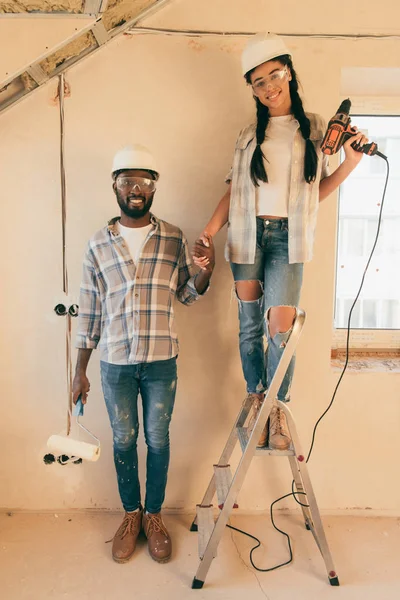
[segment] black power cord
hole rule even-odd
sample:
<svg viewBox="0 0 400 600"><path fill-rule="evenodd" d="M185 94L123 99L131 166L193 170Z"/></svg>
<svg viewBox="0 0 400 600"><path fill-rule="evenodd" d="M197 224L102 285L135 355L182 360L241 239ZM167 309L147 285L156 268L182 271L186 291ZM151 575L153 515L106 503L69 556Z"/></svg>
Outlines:
<svg viewBox="0 0 400 600"><path fill-rule="evenodd" d="M363 273L359 289L350 309L348 318L346 344L346 352L345 363L333 393L330 403L315 424L313 431L311 445L307 456L306 463L308 463L314 448L317 428L332 406L338 390L348 366L349 358L349 346L351 326L351 319L354 308L358 300L362 290L367 272L375 250L378 241L382 219L382 214L384 203L389 177L389 162L386 156L379 152L378 155L385 160L387 168L386 177L378 219L378 223L374 243ZM253 568L260 572L268 572L278 569L291 563L293 558L290 536L284 531L278 528L274 521L273 508L278 502L292 496L297 503L302 506L307 507L310 505L301 503L297 496L306 494L302 492L298 492L294 490L295 483L293 479L291 492L275 500L270 506L270 516L273 527L287 539L289 554L289 559L285 562L270 568L263 569L256 566L253 561L253 552L261 546L260 540L256 537L242 530L229 525L227 527L239 533L243 534L257 542L250 552L250 561Z"/></svg>

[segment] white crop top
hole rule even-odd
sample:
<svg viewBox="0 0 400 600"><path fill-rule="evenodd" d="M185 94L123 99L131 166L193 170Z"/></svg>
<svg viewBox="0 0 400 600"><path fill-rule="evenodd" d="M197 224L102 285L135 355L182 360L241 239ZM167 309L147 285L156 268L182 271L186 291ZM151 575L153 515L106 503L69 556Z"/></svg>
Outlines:
<svg viewBox="0 0 400 600"><path fill-rule="evenodd" d="M258 187L256 187L256 215L267 215L279 217L288 217L288 201L290 188L290 184L292 153L292 146L295 133L298 128L298 124L292 115L287 115L283 116L270 118L266 133L266 138L261 147L266 160L264 162L268 179L268 183L260 182Z"/></svg>

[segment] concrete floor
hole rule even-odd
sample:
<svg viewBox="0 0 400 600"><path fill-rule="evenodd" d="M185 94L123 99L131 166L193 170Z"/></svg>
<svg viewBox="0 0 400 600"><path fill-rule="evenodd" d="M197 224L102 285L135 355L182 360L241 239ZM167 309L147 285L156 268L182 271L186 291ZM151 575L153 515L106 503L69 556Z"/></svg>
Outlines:
<svg viewBox="0 0 400 600"><path fill-rule="evenodd" d="M112 545L104 543L113 535L121 520L121 515L116 513L32 514L16 513L12 515L0 514L0 595L3 600L106 600L172 600L201 599L214 600L325 600L398 600L400 596L400 518L324 517L323 521L341 586L332 588L328 583L324 564L310 532L306 531L299 515L278 515L276 523L291 534L295 561L291 565L270 573L258 573L249 566L249 551L254 543L243 535L227 530L219 547L218 556L213 562L203 589L191 590L191 583L197 567L197 535L188 531L192 518L186 515L166 515L165 519L174 543L173 559L168 564L160 565L152 561L147 553L146 540L140 537L135 555L129 563L122 565L113 562L110 555ZM258 536L265 545L256 551L254 558L257 565L265 568L288 559L284 538L273 530L268 516L235 514L232 524Z"/></svg>

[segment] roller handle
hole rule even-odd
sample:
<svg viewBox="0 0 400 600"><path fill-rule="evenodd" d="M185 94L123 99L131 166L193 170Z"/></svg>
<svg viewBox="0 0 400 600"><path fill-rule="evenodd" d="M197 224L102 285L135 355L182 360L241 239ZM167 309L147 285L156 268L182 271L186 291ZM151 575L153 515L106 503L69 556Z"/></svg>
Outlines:
<svg viewBox="0 0 400 600"><path fill-rule="evenodd" d="M82 416L83 416L84 412L84 406L82 402L81 395L79 395L76 403L73 409L73 416L77 417Z"/></svg>
<svg viewBox="0 0 400 600"><path fill-rule="evenodd" d="M100 440L89 430L83 425L79 422L79 417L84 415L84 406L82 402L81 395L79 395L76 403L73 409L72 416L76 417L76 421L77 425L91 436L96 442L99 447L100 447Z"/></svg>

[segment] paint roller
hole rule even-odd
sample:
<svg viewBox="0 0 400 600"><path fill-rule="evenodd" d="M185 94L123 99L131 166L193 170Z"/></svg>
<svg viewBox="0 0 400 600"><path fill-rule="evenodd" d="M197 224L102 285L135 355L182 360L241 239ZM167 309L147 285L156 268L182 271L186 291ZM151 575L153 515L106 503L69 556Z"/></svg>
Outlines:
<svg viewBox="0 0 400 600"><path fill-rule="evenodd" d="M79 421L79 417L83 415L84 410L80 395L72 413L76 418L76 423L78 427L86 432L97 443L89 443L72 437L71 431L69 435L54 435L50 436L47 442L47 446L50 451L57 456L64 455L71 457L69 460L75 460L79 458L93 462L97 461L100 456L100 440L83 425Z"/></svg>

